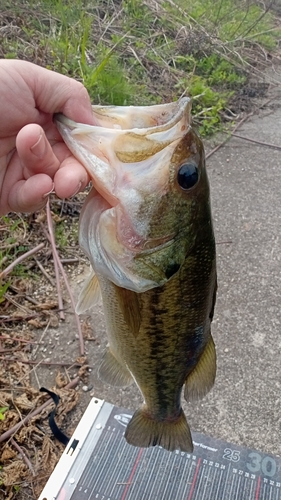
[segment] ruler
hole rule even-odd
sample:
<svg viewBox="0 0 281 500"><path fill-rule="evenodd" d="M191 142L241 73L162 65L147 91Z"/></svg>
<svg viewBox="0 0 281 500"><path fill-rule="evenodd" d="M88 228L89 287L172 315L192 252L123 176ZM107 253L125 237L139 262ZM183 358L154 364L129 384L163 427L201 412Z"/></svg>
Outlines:
<svg viewBox="0 0 281 500"><path fill-rule="evenodd" d="M168 452L160 447L148 448L136 448L127 444L124 437L125 428L133 413L123 408L118 408L106 402L95 399L90 404L62 457L38 500L185 500L281 500L281 459L265 453L235 445L192 431L194 450L192 454L178 451Z"/></svg>

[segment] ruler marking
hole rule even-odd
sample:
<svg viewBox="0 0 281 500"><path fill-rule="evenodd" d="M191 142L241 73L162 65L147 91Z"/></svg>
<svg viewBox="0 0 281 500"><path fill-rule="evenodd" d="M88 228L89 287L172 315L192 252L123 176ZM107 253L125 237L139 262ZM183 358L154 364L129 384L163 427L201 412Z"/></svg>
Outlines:
<svg viewBox="0 0 281 500"><path fill-rule="evenodd" d="M162 464L166 462L166 451L164 451L161 461L159 464L158 468L159 480L157 483L155 480L153 487L150 492L149 497L146 499L149 500L152 498L157 498L156 492L157 494L161 486L161 482L160 477L159 470L161 470ZM169 455L168 462L170 458L170 456ZM165 471L166 467L166 465L164 468Z"/></svg>
<svg viewBox="0 0 281 500"><path fill-rule="evenodd" d="M176 466L176 472L174 480L177 481L178 486L177 489L177 497L180 499L179 494L183 487L184 489L184 479L185 471L189 461L186 457L186 455L182 456L179 454L177 454L178 462L178 466ZM173 487L172 484L171 487Z"/></svg>
<svg viewBox="0 0 281 500"><path fill-rule="evenodd" d="M81 478L81 484L83 488L89 488L91 484L91 477L93 481L94 480L95 474L94 475L89 467L88 473L87 471L85 475L85 476ZM108 434L107 431L106 431L103 437L102 435L100 439L101 441L102 446ZM107 448L109 445L110 439L110 435L109 438L105 445L104 452L103 450L102 457L106 452ZM97 456L100 449L100 448L98 445L96 452L95 449L91 456ZM90 475L90 479L89 477Z"/></svg>
<svg viewBox="0 0 281 500"><path fill-rule="evenodd" d="M152 466L150 470L150 473L146 482L146 485L144 490L143 495L147 492L146 491L150 484L150 480L153 474L155 466L156 466L157 459L157 455L156 458L154 461ZM152 457L155 458L154 455L156 454L154 451L154 449L148 449L149 453L150 451L150 456L148 464L148 467L150 464L151 459L152 461ZM157 450L158 452L159 455L159 450Z"/></svg>
<svg viewBox="0 0 281 500"><path fill-rule="evenodd" d="M93 474L92 478L89 483L89 487L92 486L90 487L94 486L95 483L97 487L97 485L99 480L106 466L108 461L111 460L111 456L110 453L107 453L107 455L102 467L101 467L100 471L98 475ZM106 453L107 449L109 446L112 440L112 434L110 434L107 442L101 457L100 460L101 464L102 462L102 460ZM96 468L97 471L100 469Z"/></svg>
<svg viewBox="0 0 281 500"><path fill-rule="evenodd" d="M208 480L210 477L211 486L208 492L208 498L209 500L213 500L213 495L212 495L214 487L214 483L215 471L213 467L208 464L209 469Z"/></svg>
<svg viewBox="0 0 281 500"><path fill-rule="evenodd" d="M252 496L253 484L253 480L249 478L250 483L249 484L249 499L252 500Z"/></svg>
<svg viewBox="0 0 281 500"><path fill-rule="evenodd" d="M195 472L191 486L190 492L187 500L191 500L195 486L196 481L200 465L201 461L201 458L199 458L198 461Z"/></svg>
<svg viewBox="0 0 281 500"><path fill-rule="evenodd" d="M209 467L205 483L203 494L203 498L205 497L206 489L208 485L209 480L210 470L211 470L210 467ZM204 465L203 467L205 467Z"/></svg>
<svg viewBox="0 0 281 500"><path fill-rule="evenodd" d="M255 494L255 500L258 500L260 491L261 483L261 479L259 475L258 477L257 486Z"/></svg>
<svg viewBox="0 0 281 500"><path fill-rule="evenodd" d="M202 469L201 468L198 474L199 477L198 486L195 498L194 500L197 500L198 498L198 494L200 494L200 500L202 499L201 494L199 490L200 490L201 484L204 477L204 465Z"/></svg>
<svg viewBox="0 0 281 500"><path fill-rule="evenodd" d="M236 495L235 500L239 500L238 496L240 487L241 480L241 476L238 476L238 479L237 484L238 482L236 489Z"/></svg>
<svg viewBox="0 0 281 500"><path fill-rule="evenodd" d="M117 470L120 464L120 461L122 457L122 454L118 452L120 448L123 443L122 444L122 439L120 439L117 448L114 450L115 452L113 456L113 457L117 457L116 463L115 461L112 460L113 464L115 462L115 465L110 475L110 478L114 481L115 476L118 475ZM106 487L104 491L104 494L107 495L107 491L110 487L110 481L107 481L107 483ZM104 480L102 484L102 486L105 480L106 482L109 471L107 471L107 474L105 474ZM117 433L117 439L118 437L118 433L119 431L116 432L115 437Z"/></svg>
<svg viewBox="0 0 281 500"><path fill-rule="evenodd" d="M130 474L131 466L132 461L134 463L138 452L137 449L132 447L128 446L124 438L123 437L123 432L122 435L122 442L123 446L120 453L122 459L121 466L119 470L115 480L115 485L113 482L112 488L109 496L113 495L116 486L120 486L124 483L126 482L126 477ZM121 467L125 464L127 464L127 467ZM121 485L119 484L117 483L121 483Z"/></svg>
<svg viewBox="0 0 281 500"><path fill-rule="evenodd" d="M121 500L123 500L125 499L132 480L136 470L139 462L141 458L142 452L143 454L143 449L142 447L139 451L133 467L127 483L126 486L126 487L121 498Z"/></svg>
<svg viewBox="0 0 281 500"><path fill-rule="evenodd" d="M165 489L164 490L162 494L163 496L163 498L165 498L164 496L166 492L169 485L169 480L174 469L173 470L176 458L176 456L174 453L174 458L173 462L170 466L170 471L167 478L166 483ZM167 467L169 465L169 461L168 460L167 465L164 471L164 474Z"/></svg>
<svg viewBox="0 0 281 500"><path fill-rule="evenodd" d="M232 477L232 478L230 486L230 493L229 498L231 498L232 491L234 482L235 480L235 476L233 472Z"/></svg>
<svg viewBox="0 0 281 500"><path fill-rule="evenodd" d="M192 470L191 463L192 465L192 460L187 458L186 458L183 472L182 476L184 476L186 468L189 476L186 478L186 482L182 481L180 484L179 493L182 487L183 490L182 493L182 498L184 498L186 490L187 490L189 482L190 475Z"/></svg>
<svg viewBox="0 0 281 500"><path fill-rule="evenodd" d="M243 485L244 483L243 492L243 500L251 500L252 488L252 484L250 479L249 478L249 477L244 476L244 480Z"/></svg>
<svg viewBox="0 0 281 500"><path fill-rule="evenodd" d="M217 493L215 499L213 500L219 500L218 495L220 492L220 485L222 480L223 472L225 471L221 470L220 471L221 472L220 474L219 481L217 489Z"/></svg>
<svg viewBox="0 0 281 500"><path fill-rule="evenodd" d="M142 485L140 480L140 482L138 490L135 491L135 490L137 486L137 481L142 472L142 468L141 465L138 469L134 479L134 482L131 488L130 489L128 497L127 496L128 500L130 500L131 499L133 494L135 493L134 497L138 498L138 491L141 487ZM144 467L145 464L145 459L148 452L148 448L146 448L141 458L141 461Z"/></svg>
<svg viewBox="0 0 281 500"><path fill-rule="evenodd" d="M211 491L213 495L208 498L210 498L210 500L214 500L213 494L214 495L217 494L217 491L215 493L214 489L216 488L217 490L216 486L216 481L219 469L212 466L213 471L214 473L212 479L213 483Z"/></svg>

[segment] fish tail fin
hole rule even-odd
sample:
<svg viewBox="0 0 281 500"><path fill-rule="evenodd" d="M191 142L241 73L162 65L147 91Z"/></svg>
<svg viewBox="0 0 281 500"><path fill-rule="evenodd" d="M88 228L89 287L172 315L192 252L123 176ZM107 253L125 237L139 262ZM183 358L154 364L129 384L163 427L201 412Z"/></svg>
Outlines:
<svg viewBox="0 0 281 500"><path fill-rule="evenodd" d="M202 398L210 391L213 386L215 381L216 371L216 356L215 345L212 336L210 338L196 366L193 370L188 376L185 382L184 397L187 402L196 401Z"/></svg>
<svg viewBox="0 0 281 500"><path fill-rule="evenodd" d="M193 452L193 446L192 439L189 427L187 423L186 418L182 409L181 410L178 418L173 421L159 421L151 418L143 408L136 411L133 416L128 425L125 433L125 437L128 443L135 446L140 447L160 446L170 451L177 450L188 452Z"/></svg>

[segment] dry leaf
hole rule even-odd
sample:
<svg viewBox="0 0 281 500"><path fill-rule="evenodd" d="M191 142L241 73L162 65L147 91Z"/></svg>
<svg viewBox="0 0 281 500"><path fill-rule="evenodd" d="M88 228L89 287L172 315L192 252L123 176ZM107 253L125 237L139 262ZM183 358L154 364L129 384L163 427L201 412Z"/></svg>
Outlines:
<svg viewBox="0 0 281 500"><path fill-rule="evenodd" d="M77 361L75 362L81 365L85 364L87 361L87 357L85 356L80 356L78 357L77 357L75 361Z"/></svg>
<svg viewBox="0 0 281 500"><path fill-rule="evenodd" d="M28 324L36 328L43 328L43 326L44 326L42 322L36 319L30 319L28 322Z"/></svg>
<svg viewBox="0 0 281 500"><path fill-rule="evenodd" d="M61 388L67 385L69 381L68 380L66 376L60 372L58 372L58 373L55 380L57 388Z"/></svg>
<svg viewBox="0 0 281 500"><path fill-rule="evenodd" d="M1 434L5 432L15 425L20 421L20 417L18 413L16 411L12 410L8 410L5 412L5 416L4 420L0 421L0 430Z"/></svg>
<svg viewBox="0 0 281 500"><path fill-rule="evenodd" d="M25 477L28 471L27 467L24 462L20 461L22 460L16 460L18 461L13 461L11 464L4 466L1 472L0 477L2 480L4 485L7 486L13 486L18 483L22 481Z"/></svg>
<svg viewBox="0 0 281 500"><path fill-rule="evenodd" d="M34 408L34 403L29 400L25 392L22 395L15 398L14 401L15 405L22 411L26 410L28 411Z"/></svg>
<svg viewBox="0 0 281 500"><path fill-rule="evenodd" d="M8 445L6 445L2 453L0 458L0 462L3 462L15 457L17 454L17 452Z"/></svg>
<svg viewBox="0 0 281 500"><path fill-rule="evenodd" d="M37 223L42 223L46 221L46 213L45 209L43 210L41 210L37 215L35 221Z"/></svg>

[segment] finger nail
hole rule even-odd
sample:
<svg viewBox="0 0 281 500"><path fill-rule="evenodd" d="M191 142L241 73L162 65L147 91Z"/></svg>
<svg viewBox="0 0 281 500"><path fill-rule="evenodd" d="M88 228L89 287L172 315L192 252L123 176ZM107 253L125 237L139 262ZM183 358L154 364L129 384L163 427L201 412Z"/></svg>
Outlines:
<svg viewBox="0 0 281 500"><path fill-rule="evenodd" d="M40 133L39 137L36 143L30 148L32 152L35 156L39 158L43 158L46 148L46 146L44 138L42 133Z"/></svg>
<svg viewBox="0 0 281 500"><path fill-rule="evenodd" d="M80 182L77 189L72 195L73 198L80 190L82 186L82 182Z"/></svg>
<svg viewBox="0 0 281 500"><path fill-rule="evenodd" d="M52 189L48 192L43 195L43 199L45 200L51 193L55 192L54 189L54 182L52 185Z"/></svg>

